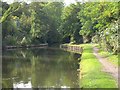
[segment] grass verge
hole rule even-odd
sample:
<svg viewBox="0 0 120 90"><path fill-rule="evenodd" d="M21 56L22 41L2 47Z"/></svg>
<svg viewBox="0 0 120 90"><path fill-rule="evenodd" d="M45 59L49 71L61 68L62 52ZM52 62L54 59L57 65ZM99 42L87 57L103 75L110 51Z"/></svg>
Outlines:
<svg viewBox="0 0 120 90"><path fill-rule="evenodd" d="M82 44L79 46L83 47L84 50L83 51L80 64L80 87L83 88L117 88L117 84L114 78L110 75L109 74L102 71L102 66L101 64L93 54L92 52L93 52L92 46L94 45L92 44Z"/></svg>
<svg viewBox="0 0 120 90"><path fill-rule="evenodd" d="M114 55L113 54L103 50L104 49L100 48L100 46L96 45L99 49L99 55L103 56L101 57L106 57L108 61L112 63L112 64L116 66L120 66L120 64L118 60L118 56L119 54L120 56L120 53L118 53L118 55Z"/></svg>

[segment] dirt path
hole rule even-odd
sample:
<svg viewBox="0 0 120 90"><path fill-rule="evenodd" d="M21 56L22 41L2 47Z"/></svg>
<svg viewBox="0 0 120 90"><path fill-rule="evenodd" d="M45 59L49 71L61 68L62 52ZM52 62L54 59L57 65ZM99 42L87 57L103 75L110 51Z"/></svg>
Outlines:
<svg viewBox="0 0 120 90"><path fill-rule="evenodd" d="M93 53L102 64L103 65L103 71L107 72L108 73L111 74L117 81L118 82L118 67L115 67L113 64L107 61L107 58L103 57L98 54L98 51L99 49L98 49L95 47L93 48ZM120 77L119 77L120 78ZM120 79L119 80L120 80Z"/></svg>

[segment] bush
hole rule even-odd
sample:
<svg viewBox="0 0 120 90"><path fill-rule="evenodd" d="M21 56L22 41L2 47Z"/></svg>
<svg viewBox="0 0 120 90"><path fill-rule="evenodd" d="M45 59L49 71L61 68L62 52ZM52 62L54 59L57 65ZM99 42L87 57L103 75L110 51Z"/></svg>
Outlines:
<svg viewBox="0 0 120 90"><path fill-rule="evenodd" d="M110 26L104 30L100 31L98 35L96 35L92 38L92 42L96 43L99 42L99 43L102 47L103 48L110 52L113 52L113 54L117 54L118 51L119 53L120 51L117 50L119 50L119 46L118 43L119 45L118 40L118 36L119 36L117 32L118 32L118 24L117 23L119 22L115 22L115 23L110 24Z"/></svg>

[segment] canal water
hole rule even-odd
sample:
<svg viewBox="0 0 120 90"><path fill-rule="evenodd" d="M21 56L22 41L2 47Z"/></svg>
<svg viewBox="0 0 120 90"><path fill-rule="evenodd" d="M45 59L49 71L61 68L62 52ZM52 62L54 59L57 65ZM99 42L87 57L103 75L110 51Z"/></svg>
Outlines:
<svg viewBox="0 0 120 90"><path fill-rule="evenodd" d="M79 68L78 61L78 57L79 59L81 55L76 53L72 53L55 48L38 48L34 49L20 49L3 51L2 68L2 88L79 88L79 72L76 70Z"/></svg>

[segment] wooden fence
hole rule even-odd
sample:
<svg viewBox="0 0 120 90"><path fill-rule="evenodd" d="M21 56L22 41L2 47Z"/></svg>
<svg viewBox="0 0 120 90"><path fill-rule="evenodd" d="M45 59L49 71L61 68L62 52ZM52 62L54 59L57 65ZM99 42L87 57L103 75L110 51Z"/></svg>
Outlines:
<svg viewBox="0 0 120 90"><path fill-rule="evenodd" d="M25 45L21 46L23 45L19 46L6 46L3 48L8 49L21 48L25 48L38 47L45 47L49 45L47 43L45 44L33 45Z"/></svg>
<svg viewBox="0 0 120 90"><path fill-rule="evenodd" d="M60 47L62 49L69 51L77 52L82 53L83 52L83 48L78 45L71 45L61 44Z"/></svg>

